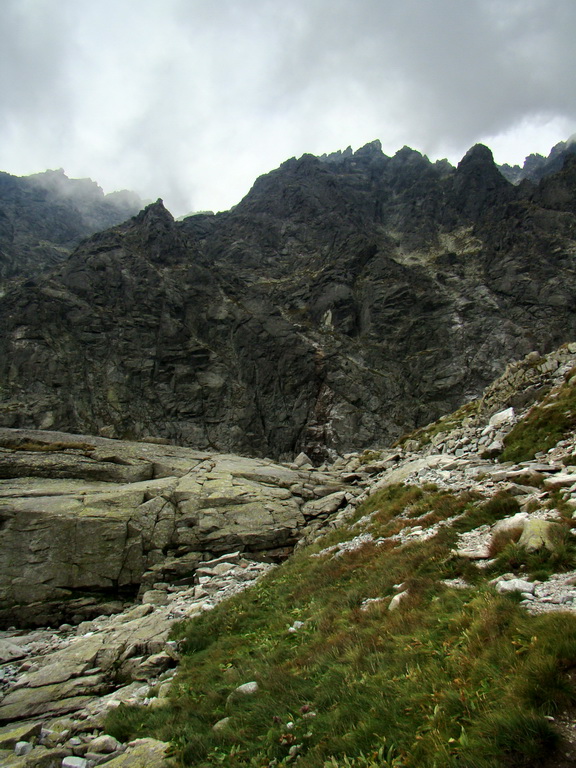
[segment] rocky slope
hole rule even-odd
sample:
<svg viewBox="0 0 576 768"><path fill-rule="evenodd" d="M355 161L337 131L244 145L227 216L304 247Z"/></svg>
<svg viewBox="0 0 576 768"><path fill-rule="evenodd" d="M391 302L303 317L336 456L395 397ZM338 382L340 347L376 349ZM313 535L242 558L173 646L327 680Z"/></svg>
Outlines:
<svg viewBox="0 0 576 768"><path fill-rule="evenodd" d="M137 194L125 191L105 195L100 187L90 179L69 179L61 169L18 178L6 173L0 173L0 287L8 278L21 277L33 277L67 258L82 239L94 233L115 225L134 215L144 206Z"/></svg>
<svg viewBox="0 0 576 768"><path fill-rule="evenodd" d="M455 170L407 148L387 158L376 141L357 151L320 159L306 155L259 179L245 199L227 214L193 216L178 224L158 201L131 221L85 241L66 263L43 278L11 289L0 300L0 425L52 429L134 438L153 433L196 448L281 458L304 451L316 461L370 444L382 446L478 395L508 362L536 349L543 353L576 335L574 253L576 246L576 163L570 157L561 172L516 188L501 176L487 147L474 146Z"/></svg>
<svg viewBox="0 0 576 768"><path fill-rule="evenodd" d="M48 764L86 768L97 764L166 766L165 745L153 739L122 744L103 732L106 714L123 702L153 710L170 707L169 689L179 658L179 645L167 638L174 620L203 614L224 599L246 588L276 565L262 562L262 552L299 541L298 548L333 530L345 532L337 544L315 547L310 556L327 564L366 551L407 552L457 524L463 513L434 518L429 508L410 503L396 513L388 532L376 534L378 503L359 519L354 510L400 483L473 500L508 499L496 522L480 521L457 535L453 562L470 561L479 572L490 572L499 535L515 536L526 552L554 550L555 530L568 525L576 505L576 403L570 417L574 423L546 453L532 445L533 458L516 463L494 461L515 429L539 413L549 412L576 388L576 344L567 345L543 358L532 355L512 365L479 400L404 439L395 449L345 455L323 470L313 470L301 456L296 465L281 465L149 443L137 444L53 434L2 430L2 552L17 548L18 560L28 565L12 578L12 590L21 589L28 578L28 611L21 601L18 614L27 622L35 612L43 622L32 589L61 591L50 610L74 597L69 575L62 554L89 548L94 556L76 557L77 586L100 586L120 568L137 570L141 591L137 605L105 604L101 615L95 602L71 599L74 623L92 616L78 625L24 632L13 628L0 633L0 705L2 765L24 768ZM576 558L571 565L564 559L557 574L535 579L523 565L490 579L497 594L516 593L528 614L576 613ZM573 766L576 725L571 712L556 711L549 719L564 738L551 766ZM410 588L398 583L391 592L363 600L359 611L399 610L410 601ZM230 687L229 712L234 719L234 697L259 695L257 683L246 681L239 687ZM445 589L475 593L483 582L468 583L460 577L445 580ZM72 551L65 531L75 518L78 530ZM129 518L129 534L118 535L117 526ZM304 622L294 622L287 631L298 634ZM84 520L92 527L87 537L80 534ZM46 569L57 561L61 564L46 577ZM114 540L124 555L104 543ZM64 762L73 757L87 762ZM22 535L23 521L30 531Z"/></svg>

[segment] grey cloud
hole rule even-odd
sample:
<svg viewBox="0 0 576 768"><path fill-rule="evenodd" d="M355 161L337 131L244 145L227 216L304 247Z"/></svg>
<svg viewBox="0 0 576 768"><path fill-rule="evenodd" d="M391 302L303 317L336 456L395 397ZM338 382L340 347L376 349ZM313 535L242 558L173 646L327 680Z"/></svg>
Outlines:
<svg viewBox="0 0 576 768"><path fill-rule="evenodd" d="M223 208L235 203L257 176L293 154L329 151L379 138L388 152L407 143L435 155L446 150L462 154L475 142L539 120L556 118L576 130L575 58L576 4L573 0L305 0L222 0L210 4L202 0L6 0L0 6L0 87L0 167L11 171L17 157L20 173L25 162L65 168L69 174L90 175L106 188L132 187L147 197L163 196L177 214L195 208Z"/></svg>

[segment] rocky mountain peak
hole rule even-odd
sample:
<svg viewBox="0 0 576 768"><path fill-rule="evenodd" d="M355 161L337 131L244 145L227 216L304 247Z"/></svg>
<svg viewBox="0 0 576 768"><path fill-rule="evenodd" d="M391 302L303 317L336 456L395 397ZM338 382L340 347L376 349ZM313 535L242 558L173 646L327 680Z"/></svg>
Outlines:
<svg viewBox="0 0 576 768"><path fill-rule="evenodd" d="M483 144L475 144L465 155L458 165L454 175L453 192L454 203L459 210L467 216L474 219L482 216L487 209L491 210L512 198L510 183L503 176L496 165L491 150Z"/></svg>
<svg viewBox="0 0 576 768"><path fill-rule="evenodd" d="M549 175L560 171L566 159L571 155L576 154L576 134L570 137L564 142L557 143L551 150L547 158L539 153L533 153L527 156L522 167L518 165L511 166L507 164L500 166L500 170L507 179L513 183L517 184L524 180L526 180L537 183L544 178Z"/></svg>
<svg viewBox="0 0 576 768"><path fill-rule="evenodd" d="M366 144L360 148L354 153L354 157L368 157L376 155L382 155L382 146L380 140L376 139Z"/></svg>
<svg viewBox="0 0 576 768"><path fill-rule="evenodd" d="M162 222L170 224L174 223L174 218L169 210L164 205L162 198L158 198L155 202L149 204L141 210L135 218L135 222L145 223L149 225L154 222Z"/></svg>

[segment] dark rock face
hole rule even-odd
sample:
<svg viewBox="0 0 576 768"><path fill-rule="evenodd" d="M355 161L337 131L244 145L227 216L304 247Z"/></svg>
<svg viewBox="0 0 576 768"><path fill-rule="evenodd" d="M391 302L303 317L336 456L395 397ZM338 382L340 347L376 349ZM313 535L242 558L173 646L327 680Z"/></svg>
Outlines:
<svg viewBox="0 0 576 768"><path fill-rule="evenodd" d="M105 195L100 187L89 179L69 179L61 169L20 178L0 172L0 281L17 276L32 276L66 258L82 239L94 233L120 223L137 213L144 205L136 194L126 191Z"/></svg>
<svg viewBox="0 0 576 768"><path fill-rule="evenodd" d="M455 170L405 147L390 159L375 141L355 153L347 152L320 159L307 154L258 179L245 199L231 211L214 216L197 215L177 224L159 201L130 221L84 241L66 263L48 275L8 291L0 301L0 425L14 427L49 428L132 437L154 434L194 446L277 458L304 450L319 459L327 453L390 443L402 433L446 413L482 390L511 361L537 348L544 352L576 336L574 263L576 185L572 163L536 186L526 182L516 188L501 176L487 147L474 146Z"/></svg>

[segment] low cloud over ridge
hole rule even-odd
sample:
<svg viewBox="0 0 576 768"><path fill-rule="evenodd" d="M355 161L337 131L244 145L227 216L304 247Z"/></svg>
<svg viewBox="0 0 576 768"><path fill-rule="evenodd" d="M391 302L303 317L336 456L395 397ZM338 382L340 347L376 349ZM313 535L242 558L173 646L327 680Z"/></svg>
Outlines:
<svg viewBox="0 0 576 768"><path fill-rule="evenodd" d="M323 153L380 138L387 154L407 143L435 157L447 155L455 162L477 140L490 143L499 162L520 162L529 151L544 151L576 130L575 46L576 4L571 0L435 0L356 0L296 0L282 5L271 0L222 1L209 5L202 0L100 0L5 0L0 7L0 34L2 101L0 112L0 168L19 175L62 165L70 176L92 175L106 190L127 186L150 198L162 196L176 215L192 209L223 209L239 201L257 175L302 152Z"/></svg>

